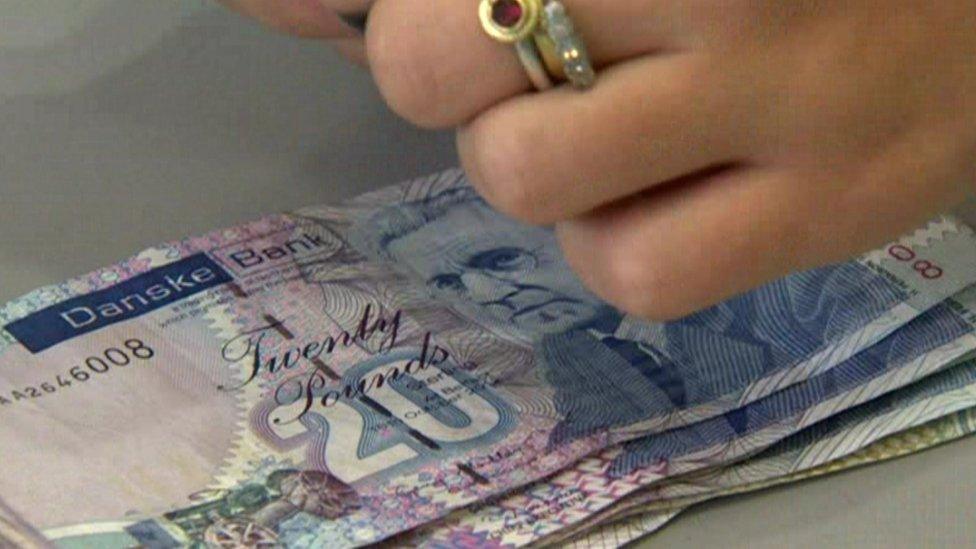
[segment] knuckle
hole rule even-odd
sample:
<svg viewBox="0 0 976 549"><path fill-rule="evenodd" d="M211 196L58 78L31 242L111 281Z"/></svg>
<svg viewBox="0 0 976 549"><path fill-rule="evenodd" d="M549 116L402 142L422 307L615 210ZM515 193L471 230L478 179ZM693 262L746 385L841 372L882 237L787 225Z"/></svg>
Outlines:
<svg viewBox="0 0 976 549"><path fill-rule="evenodd" d="M480 131L474 141L470 151L464 157L467 162L474 165L470 171L476 175L474 183L487 201L500 211L520 221L541 224L551 222L546 210L542 175L538 168L538 157L532 153L532 136L525 132L499 131Z"/></svg>
<svg viewBox="0 0 976 549"><path fill-rule="evenodd" d="M425 33L418 31L418 25L411 23L413 10L404 9L401 2L378 2L370 13L370 19L366 34L366 51L373 76L383 98L393 111L410 122L421 127L438 128L450 125L453 121L448 118L448 111L442 107L448 97L449 87L445 81L446 75L439 68L447 65L436 60L444 54L434 51L430 41L424 39Z"/></svg>

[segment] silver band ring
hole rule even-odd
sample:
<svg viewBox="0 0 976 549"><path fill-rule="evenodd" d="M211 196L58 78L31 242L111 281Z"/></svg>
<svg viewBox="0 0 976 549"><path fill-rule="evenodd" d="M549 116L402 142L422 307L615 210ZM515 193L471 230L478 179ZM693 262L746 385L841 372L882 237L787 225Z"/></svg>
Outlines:
<svg viewBox="0 0 976 549"><path fill-rule="evenodd" d="M537 90L542 91L550 89L554 86L552 79L547 71L545 63L534 41L530 39L524 39L514 43L520 60L530 80Z"/></svg>

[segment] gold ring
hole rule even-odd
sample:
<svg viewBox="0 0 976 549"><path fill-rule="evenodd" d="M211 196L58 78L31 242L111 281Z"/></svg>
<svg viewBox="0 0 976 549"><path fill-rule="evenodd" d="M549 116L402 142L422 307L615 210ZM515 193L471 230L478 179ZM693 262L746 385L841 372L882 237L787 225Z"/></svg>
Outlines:
<svg viewBox="0 0 976 549"><path fill-rule="evenodd" d="M566 77L564 68L557 50L556 44L549 35L543 32L536 32L533 36L534 42L548 73L557 80L564 81Z"/></svg>
<svg viewBox="0 0 976 549"><path fill-rule="evenodd" d="M501 42L512 44L528 38L538 29L542 10L542 0L482 0L478 10L482 26L489 36Z"/></svg>
<svg viewBox="0 0 976 549"><path fill-rule="evenodd" d="M596 75L584 44L566 10L565 6L558 0L481 0L479 7L479 17L483 28L489 36L500 42L515 45L521 62L533 84L541 91L552 87L553 80L562 81L569 80L575 88L583 89L593 85Z"/></svg>

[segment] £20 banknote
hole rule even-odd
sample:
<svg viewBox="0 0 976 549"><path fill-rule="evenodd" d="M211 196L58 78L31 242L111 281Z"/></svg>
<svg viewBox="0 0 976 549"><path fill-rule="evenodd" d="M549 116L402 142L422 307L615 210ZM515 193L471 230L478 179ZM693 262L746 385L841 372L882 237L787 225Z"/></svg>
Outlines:
<svg viewBox="0 0 976 549"><path fill-rule="evenodd" d="M619 313L587 292L563 262L550 231L518 225L485 206L456 170L366 195L341 207L315 207L152 248L118 264L32 293L0 309L0 441L5 447L0 492L16 514L38 530L105 546L180 546L211 543L264 542L287 546L347 546L373 542L447 515L453 510L540 479L618 442L715 417L825 374L893 334L910 341L913 320L967 286L976 274L976 249L971 231L948 218L938 219L894 243L849 262L787 277L681 321L656 325ZM635 445L620 466L639 467L654 456Z"/></svg>

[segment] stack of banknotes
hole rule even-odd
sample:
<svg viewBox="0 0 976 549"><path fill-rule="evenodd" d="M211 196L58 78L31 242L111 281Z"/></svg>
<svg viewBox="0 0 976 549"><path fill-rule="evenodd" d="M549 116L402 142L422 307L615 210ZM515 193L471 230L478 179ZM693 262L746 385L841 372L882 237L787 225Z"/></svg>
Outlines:
<svg viewBox="0 0 976 549"><path fill-rule="evenodd" d="M434 547L617 546L654 531L696 502L824 474L913 452L967 435L976 429L976 289L976 235L948 216L852 261L795 274L678 321L655 323L627 316L597 299L570 272L549 229L521 225L491 210L456 169L366 194L339 206L311 207L149 249L121 263L27 295L0 309L0 545L74 547L347 547L373 544Z"/></svg>

